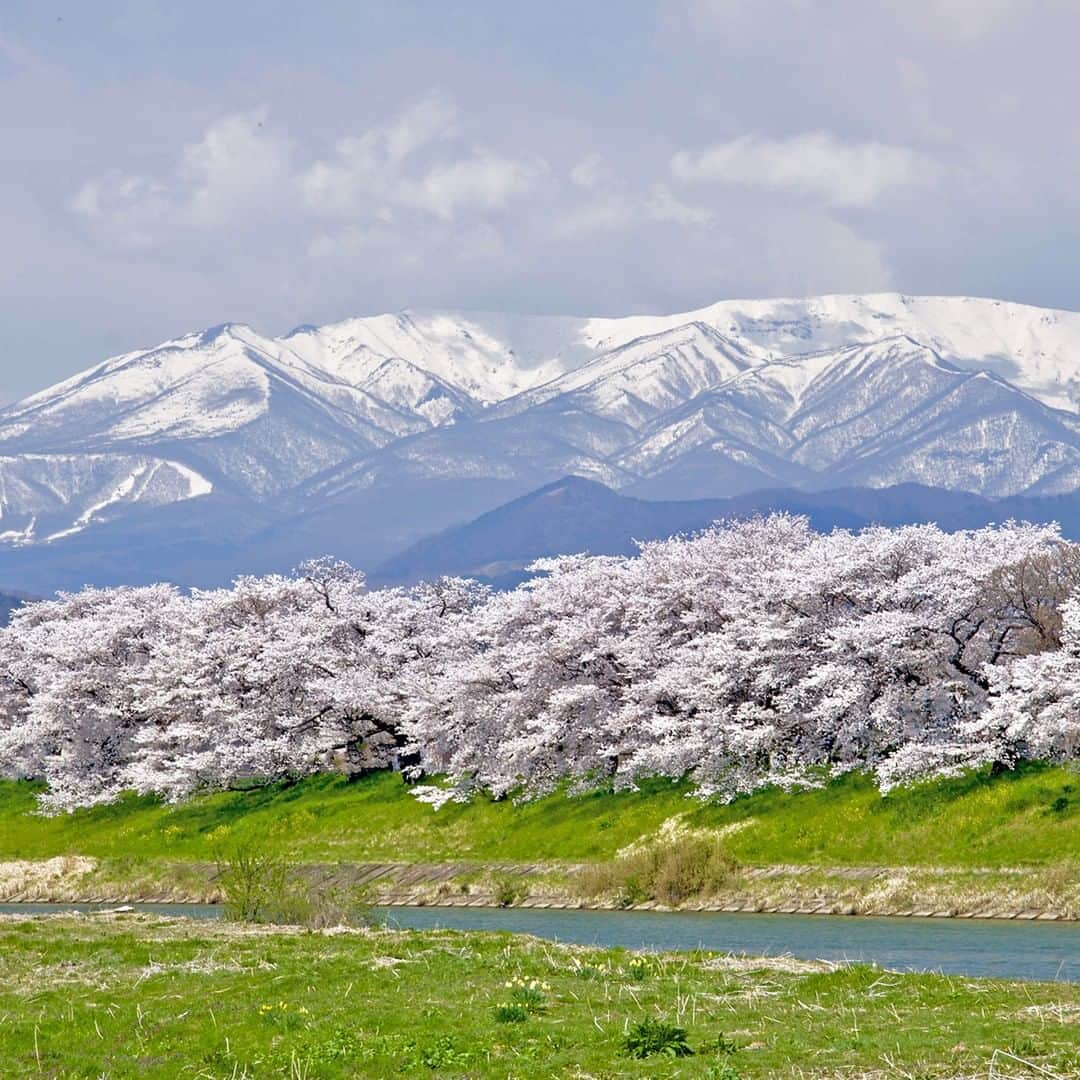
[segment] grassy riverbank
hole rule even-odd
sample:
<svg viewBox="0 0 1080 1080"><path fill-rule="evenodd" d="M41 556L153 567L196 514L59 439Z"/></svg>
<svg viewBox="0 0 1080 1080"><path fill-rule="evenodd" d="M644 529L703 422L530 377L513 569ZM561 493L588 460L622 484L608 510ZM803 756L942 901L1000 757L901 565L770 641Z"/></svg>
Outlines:
<svg viewBox="0 0 1080 1080"><path fill-rule="evenodd" d="M652 781L636 792L557 795L524 804L482 798L436 810L415 800L397 774L375 774L350 783L337 776L314 776L299 783L204 796L175 807L144 798L48 818L36 813L35 791L30 784L0 783L0 897L51 899L215 898L214 863L245 845L279 851L293 863L344 882L366 880L369 863L455 864L425 876L399 870L378 874L371 898L401 902L550 900L629 903L701 900L747 908L821 908L859 912L1050 912L1080 918L1080 777L1066 769L1033 765L997 776L982 772L880 794L866 776L844 776L823 789L798 792L764 791L725 805L689 798L683 785ZM649 859L621 854L651 848L693 863L693 843L720 844L724 872L675 898L642 882L638 866ZM627 866L626 872L581 875L572 865ZM533 864L524 882L505 881L514 864ZM690 864L676 869L680 879L702 875ZM608 894L596 895L595 882L610 879Z"/></svg>
<svg viewBox="0 0 1080 1080"><path fill-rule="evenodd" d="M696 954L654 955L559 945L509 935L376 931L330 934L124 916L103 918L0 919L0 1060L11 1077L293 1078L417 1076L517 1078L550 1077L699 1077L723 1080L757 1077L957 1077L994 1076L1075 1076L1080 1068L1080 987L890 974L868 967L839 968L782 959L742 960ZM626 1038L645 1019L684 1029L692 1056L629 1057Z"/></svg>
<svg viewBox="0 0 1080 1080"><path fill-rule="evenodd" d="M662 781L646 782L638 792L596 792L569 798L559 794L523 804L478 799L466 805L450 804L436 811L412 798L398 774L380 773L350 783L337 776L315 776L294 784L203 796L176 807L134 797L112 805L49 818L35 814L34 786L0 781L0 859L41 859L61 855L205 862L222 843L280 841L301 861L527 861L595 862L608 860L675 818L688 830L723 831L725 850L744 865L986 867L1047 865L1080 856L1080 774L1062 768L1030 765L993 777L985 769L954 780L930 782L895 790L883 798L869 778L850 774L822 789L790 793L769 789L725 805L688 798L685 786Z"/></svg>

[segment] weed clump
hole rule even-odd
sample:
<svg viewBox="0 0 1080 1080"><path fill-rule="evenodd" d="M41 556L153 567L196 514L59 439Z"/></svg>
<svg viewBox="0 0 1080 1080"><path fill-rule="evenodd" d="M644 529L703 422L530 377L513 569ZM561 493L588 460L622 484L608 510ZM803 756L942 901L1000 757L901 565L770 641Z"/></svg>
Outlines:
<svg viewBox="0 0 1080 1080"><path fill-rule="evenodd" d="M695 1053L688 1043L686 1030L661 1020L647 1019L633 1025L624 1037L622 1043L624 1053L631 1058L642 1059L657 1055L678 1058L691 1056Z"/></svg>
<svg viewBox="0 0 1080 1080"><path fill-rule="evenodd" d="M505 1003L496 1006L494 1010L494 1018L497 1023L516 1023L525 1022L528 1018L528 1011L521 1005L514 1003Z"/></svg>

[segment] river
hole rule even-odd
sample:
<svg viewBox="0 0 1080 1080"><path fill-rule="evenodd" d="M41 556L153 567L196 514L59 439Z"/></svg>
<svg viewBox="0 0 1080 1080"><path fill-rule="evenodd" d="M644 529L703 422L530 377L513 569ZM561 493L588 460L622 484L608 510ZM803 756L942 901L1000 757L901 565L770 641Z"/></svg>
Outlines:
<svg viewBox="0 0 1080 1080"><path fill-rule="evenodd" d="M375 909L390 925L414 929L440 928L528 933L548 939L579 944L673 951L698 949L755 956L790 955L802 959L873 963L897 971L931 971L964 976L1080 982L1080 923L991 920L737 914L694 912L656 912L433 907L392 907ZM200 918L220 918L221 908L215 905L171 904L136 904L135 911ZM0 903L0 913L40 914L108 909L111 905Z"/></svg>

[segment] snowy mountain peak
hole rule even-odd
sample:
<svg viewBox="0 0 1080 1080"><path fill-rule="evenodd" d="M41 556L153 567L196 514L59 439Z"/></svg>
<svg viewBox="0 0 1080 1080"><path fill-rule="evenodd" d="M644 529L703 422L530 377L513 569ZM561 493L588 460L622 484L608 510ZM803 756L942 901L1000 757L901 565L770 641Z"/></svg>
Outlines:
<svg viewBox="0 0 1080 1080"><path fill-rule="evenodd" d="M814 352L904 334L937 351L942 357L966 367L988 368L1055 407L1075 409L1080 401L1080 313L975 297L913 296L897 293L724 301L680 315L586 320L581 336L593 347L607 350L635 337L692 321L704 322L726 337L763 349L774 358Z"/></svg>
<svg viewBox="0 0 1080 1080"><path fill-rule="evenodd" d="M306 359L328 371L343 375L351 370L360 375L374 369L380 360L396 357L425 370L483 404L493 403L553 378L564 370L552 357L535 364L515 353L513 346L468 316L437 312L422 314L404 312L396 314L350 319L319 328L299 328L285 339L291 348Z"/></svg>
<svg viewBox="0 0 1080 1080"><path fill-rule="evenodd" d="M682 315L581 318L412 310L297 328L277 339L242 323L224 323L115 357L0 411L0 545L5 551L92 550L92 536L154 535L155 521L206 521L232 535L288 519L298 558L362 538L380 552L573 472L637 494L667 498L731 495L768 486L879 485L909 481L994 495L1068 492L1080 485L1080 315L982 299L880 295L723 301ZM356 507L348 532L299 523L334 520Z"/></svg>

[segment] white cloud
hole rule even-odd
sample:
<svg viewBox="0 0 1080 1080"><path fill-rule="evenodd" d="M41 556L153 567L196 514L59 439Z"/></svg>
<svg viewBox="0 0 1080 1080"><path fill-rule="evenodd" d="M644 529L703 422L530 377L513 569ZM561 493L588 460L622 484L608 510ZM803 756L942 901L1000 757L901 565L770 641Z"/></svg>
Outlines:
<svg viewBox="0 0 1080 1080"><path fill-rule="evenodd" d="M386 127L375 129L362 138L372 142L382 142L388 160L393 163L400 162L424 146L436 140L448 139L456 135L458 111L454 104L438 94L430 94L402 112L394 122Z"/></svg>
<svg viewBox="0 0 1080 1080"><path fill-rule="evenodd" d="M577 186L589 190L594 189L606 178L608 171L604 158L598 153L592 152L581 158L572 168L569 174L571 182Z"/></svg>
<svg viewBox="0 0 1080 1080"><path fill-rule="evenodd" d="M374 203L384 215L388 207L397 206L422 211L448 221L462 210L499 210L511 199L528 191L545 169L543 162L520 161L490 150L462 149L457 138L456 109L439 96L430 96L407 109L391 123L338 141L334 160L314 162L299 179L307 205L318 214L345 217L372 212ZM431 161L434 144L453 142L440 160ZM416 160L422 150L428 151L423 161Z"/></svg>
<svg viewBox="0 0 1080 1080"><path fill-rule="evenodd" d="M542 161L519 160L493 150L461 145L454 105L437 95L428 95L388 123L336 141L334 157L295 167L292 141L271 129L266 107L225 116L211 124L200 139L182 148L172 177L163 179L111 170L84 183L67 204L70 211L123 244L146 247L161 238L162 230L186 228L208 229L264 221L275 225L312 216L344 222L347 229L339 245L330 234L320 234L308 247L313 254L356 250L358 238L395 224L401 215L414 214L449 222L465 214L498 211L538 183L546 168Z"/></svg>
<svg viewBox="0 0 1080 1080"><path fill-rule="evenodd" d="M67 204L69 210L99 228L105 229L122 242L137 245L150 244L161 226L210 228L235 224L280 208L291 197L290 143L264 129L267 113L264 108L250 112L227 115L210 126L200 140L183 147L174 177L167 181L113 169L84 183Z"/></svg>
<svg viewBox="0 0 1080 1080"><path fill-rule="evenodd" d="M299 177L304 197L310 209L332 216L348 216L364 209L373 199L393 201L401 180L402 169L410 157L431 144L452 138L456 133L457 111L453 105L438 95L429 95L406 109L390 123L377 126L360 135L345 136L336 142L334 159L316 161Z"/></svg>
<svg viewBox="0 0 1080 1080"><path fill-rule="evenodd" d="M634 224L641 216L639 203L624 195L607 195L569 209L560 216L555 228L560 235L571 236L594 233L622 231Z"/></svg>
<svg viewBox="0 0 1080 1080"><path fill-rule="evenodd" d="M181 178L190 186L181 210L190 224L204 226L217 226L280 204L291 182L290 143L266 130L267 109L261 108L251 112L230 115L211 125L201 140L185 148L182 155Z"/></svg>
<svg viewBox="0 0 1080 1080"><path fill-rule="evenodd" d="M666 185L655 185L645 203L647 214L654 221L667 222L684 226L707 226L715 222L715 215L711 210L686 203L674 195Z"/></svg>
<svg viewBox="0 0 1080 1080"><path fill-rule="evenodd" d="M68 209L94 226L109 229L122 243L135 247L148 246L152 241L152 228L168 216L171 210L168 194L163 186L149 178L116 170L111 170L99 177L86 181L68 202Z"/></svg>
<svg viewBox="0 0 1080 1080"><path fill-rule="evenodd" d="M674 195L666 185L656 184L643 195L619 192L597 197L564 213L557 224L558 233L566 236L625 231L644 224L663 223L689 227L707 227L715 223L715 215L711 210L684 202Z"/></svg>
<svg viewBox="0 0 1080 1080"><path fill-rule="evenodd" d="M929 157L908 148L873 142L845 142L829 132L811 132L779 140L747 134L698 152L680 151L671 160L671 172L683 182L715 182L763 188L809 196L834 207L864 207L872 205L889 189L931 183L940 173L940 167Z"/></svg>
<svg viewBox="0 0 1080 1080"><path fill-rule="evenodd" d="M471 157L433 168L417 182L404 185L400 195L401 201L409 203L444 219L451 219L460 208L500 209L511 199L528 191L543 170L543 165L513 160L494 153L482 152Z"/></svg>

